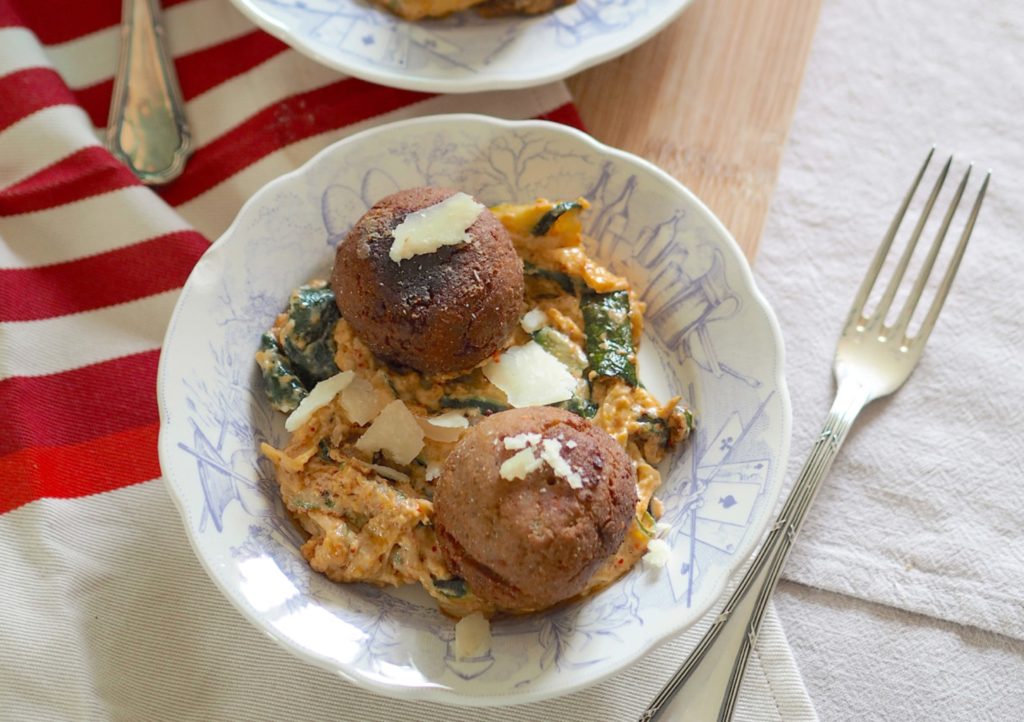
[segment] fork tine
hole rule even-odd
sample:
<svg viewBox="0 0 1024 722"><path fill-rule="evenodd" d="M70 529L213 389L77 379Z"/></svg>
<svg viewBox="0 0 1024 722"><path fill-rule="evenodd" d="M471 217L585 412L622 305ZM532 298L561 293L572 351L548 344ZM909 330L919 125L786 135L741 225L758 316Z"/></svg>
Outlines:
<svg viewBox="0 0 1024 722"><path fill-rule="evenodd" d="M959 267L986 193L991 174L989 169L980 188L967 222L961 234L959 241L949 265L926 317L917 335L912 341L922 344L926 342L934 326Z"/></svg>
<svg viewBox="0 0 1024 722"><path fill-rule="evenodd" d="M877 279L878 275L911 201L935 152L935 145L929 151L910 188L907 192L876 252L852 304L847 325L858 323L864 315L864 307Z"/></svg>
<svg viewBox="0 0 1024 722"><path fill-rule="evenodd" d="M899 317L892 327L891 333L895 338L904 335L920 300L923 290L932 271L937 257L956 211L961 200L973 168L972 163L967 169L950 203L947 211L913 287L906 300Z"/></svg>
<svg viewBox="0 0 1024 722"><path fill-rule="evenodd" d="M933 209L952 163L954 157L950 156L936 179L935 183L918 220L883 295L873 316L873 327L882 327L922 233L925 225Z"/></svg>

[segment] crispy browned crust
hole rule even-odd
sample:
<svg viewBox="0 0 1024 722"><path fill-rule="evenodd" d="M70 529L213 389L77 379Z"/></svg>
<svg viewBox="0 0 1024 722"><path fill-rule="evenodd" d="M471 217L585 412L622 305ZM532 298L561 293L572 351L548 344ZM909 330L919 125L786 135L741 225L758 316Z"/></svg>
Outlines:
<svg viewBox="0 0 1024 722"><path fill-rule="evenodd" d="M618 549L632 520L637 502L636 472L627 454L608 434L584 418L552 406L509 410L492 416L473 427L450 454L436 486L434 501L436 534L447 563L477 595L507 612L522 613L545 608L580 593L601 563ZM529 432L539 433L548 438L558 438L563 444L562 457L583 476L583 488L573 489L546 464L523 479L509 480L499 477L500 465L517 451L504 449L503 438ZM575 448L566 448L565 443L574 440Z"/></svg>
<svg viewBox="0 0 1024 722"><path fill-rule="evenodd" d="M363 341L381 358L428 373L460 371L469 368L501 349L519 319L524 287L522 263L504 226L486 209L469 229L473 241L451 246L396 263L388 257L394 230L409 213L440 202L457 192L451 189L422 187L402 191L382 199L361 218L338 247L331 282L340 311Z"/></svg>

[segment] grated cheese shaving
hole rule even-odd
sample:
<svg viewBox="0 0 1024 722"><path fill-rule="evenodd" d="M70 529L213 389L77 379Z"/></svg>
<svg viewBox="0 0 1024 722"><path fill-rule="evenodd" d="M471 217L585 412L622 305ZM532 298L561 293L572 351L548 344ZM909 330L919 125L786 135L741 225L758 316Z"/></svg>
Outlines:
<svg viewBox="0 0 1024 722"><path fill-rule="evenodd" d="M330 403L338 393L351 383L354 376L352 371L344 371L317 383L307 396L303 398L299 405L287 418L285 422L286 431L293 432L303 426L317 410Z"/></svg>
<svg viewBox="0 0 1024 722"><path fill-rule="evenodd" d="M459 192L440 202L409 214L393 231L393 241L389 251L389 258L397 263L422 254L432 253L444 246L461 244L471 239L468 231L485 207L466 193Z"/></svg>
<svg viewBox="0 0 1024 722"><path fill-rule="evenodd" d="M642 557L644 564L653 569L659 569L664 567L671 557L671 548L665 539L656 538L649 541L646 554Z"/></svg>
<svg viewBox="0 0 1024 722"><path fill-rule="evenodd" d="M360 426L368 424L379 414L383 406L373 385L366 379L356 376L341 393L340 403L350 421Z"/></svg>
<svg viewBox="0 0 1024 722"><path fill-rule="evenodd" d="M419 454L424 445L424 433L416 418L401 400L396 399L385 407L361 437L355 443L356 448L370 455L379 450L397 464L407 465Z"/></svg>
<svg viewBox="0 0 1024 722"><path fill-rule="evenodd" d="M536 433L523 433L516 435L503 437L504 449L511 450L523 449L530 445L536 445L540 443L541 439L541 435Z"/></svg>
<svg viewBox="0 0 1024 722"><path fill-rule="evenodd" d="M404 482L410 482L410 477L404 473L390 467L374 464L369 464L370 468L374 470L378 474L383 477L393 481Z"/></svg>
<svg viewBox="0 0 1024 722"><path fill-rule="evenodd" d="M541 457L552 469L555 475L566 480L571 488L578 489L583 487L581 475L561 456L562 445L558 440L545 438L542 443Z"/></svg>
<svg viewBox="0 0 1024 722"><path fill-rule="evenodd" d="M481 657L487 654L490 650L492 641L489 621L479 612L475 612L459 620L455 627L455 656L459 659L465 659Z"/></svg>
<svg viewBox="0 0 1024 722"><path fill-rule="evenodd" d="M531 341L526 344L509 348L496 361L492 361L483 366L483 373L494 385L504 392L510 405L517 408L550 404L570 399L578 382L565 365L535 342Z"/></svg>
<svg viewBox="0 0 1024 722"><path fill-rule="evenodd" d="M547 326L549 322L547 314L539 308L535 308L523 315L521 322L521 327L528 333L533 333L543 327Z"/></svg>
<svg viewBox="0 0 1024 722"><path fill-rule="evenodd" d="M543 462L536 456L532 448L523 448L514 455L505 460L502 464L499 470L500 477L507 480L523 479L541 466Z"/></svg>
<svg viewBox="0 0 1024 722"><path fill-rule="evenodd" d="M458 441L468 426L468 419L462 414L458 412L449 412L438 416L426 418L422 417L416 417L419 424L427 439L444 443L452 443Z"/></svg>
<svg viewBox="0 0 1024 722"><path fill-rule="evenodd" d="M459 428L463 429L468 428L469 423L467 418L461 411L450 411L437 416L428 418L427 421L432 425L444 428Z"/></svg>

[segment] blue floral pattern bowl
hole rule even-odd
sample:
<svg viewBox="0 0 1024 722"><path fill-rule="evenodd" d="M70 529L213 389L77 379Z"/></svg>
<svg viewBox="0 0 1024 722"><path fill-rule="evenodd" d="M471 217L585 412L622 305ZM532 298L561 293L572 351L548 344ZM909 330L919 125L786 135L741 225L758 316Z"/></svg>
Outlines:
<svg viewBox="0 0 1024 722"><path fill-rule="evenodd" d="M506 704L536 700L576 690L620 670L655 645L679 633L703 616L756 544L770 520L787 460L790 419L779 328L738 248L720 222L688 190L649 163L600 144L579 131L540 121L514 122L466 115L429 117L375 128L330 146L297 171L273 181L247 202L230 228L199 261L182 292L167 333L159 371L160 456L166 482L200 560L227 597L248 619L296 654L371 689L396 696L465 704ZM663 399L679 393L695 411L698 427L687 448L664 462L662 490L671 556L664 569L635 568L621 580L588 599L539 614L494 623L492 650L477 659L457 660L453 653L454 625L420 589L335 584L310 569L298 550L303 540L280 503L271 465L257 452L261 441L284 445L283 417L266 402L253 358L262 332L284 306L290 290L311 278L328 275L336 242L375 201L391 192L420 184L463 188L486 203L586 196L593 206L582 218L594 244L590 252L633 283L647 304L647 324L639 361L642 380Z"/></svg>
<svg viewBox="0 0 1024 722"><path fill-rule="evenodd" d="M484 19L471 10L445 18L408 22L365 0L233 0L234 4L257 25L322 64L358 78L394 87L430 92L456 93L527 87L557 80L623 53L645 41L668 24L689 4L690 0L581 0L543 15Z"/></svg>

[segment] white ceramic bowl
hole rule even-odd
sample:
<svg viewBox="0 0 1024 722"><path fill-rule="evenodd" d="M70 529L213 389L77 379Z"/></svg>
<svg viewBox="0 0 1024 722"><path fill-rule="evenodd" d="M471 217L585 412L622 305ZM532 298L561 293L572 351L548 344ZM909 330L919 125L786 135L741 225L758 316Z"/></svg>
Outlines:
<svg viewBox="0 0 1024 722"><path fill-rule="evenodd" d="M779 328L734 240L704 205L680 184L645 161L600 144L581 132L542 121L510 122L479 116L429 116L369 130L328 147L303 167L270 183L245 204L234 223L199 261L181 294L167 333L159 370L160 458L168 489L177 503L197 555L221 590L248 619L297 655L375 691L399 697L477 705L532 701L573 691L622 669L653 646L681 632L705 613L767 528L787 461L790 415ZM283 417L266 403L253 357L261 334L285 304L290 290L311 278L328 274L336 242L370 205L393 190L425 184L459 187L487 202L587 196L593 207L583 216L597 256L633 282L648 305L646 335L640 356L641 379L662 398L680 393L695 409L698 429L687 448L664 463L663 499L672 555L668 566L655 572L639 566L598 595L557 610L494 624L492 652L478 660L456 661L452 653L454 626L421 590L335 584L310 569L297 550L302 540L281 506L271 466L257 451L261 441L284 445Z"/></svg>
<svg viewBox="0 0 1024 722"><path fill-rule="evenodd" d="M582 0L549 13L531 17L479 18L473 10L440 20L405 21L365 0L233 0L234 4L257 25L318 62L355 77L392 87L429 92L460 93L528 87L557 80L626 52L654 35L681 13L691 0Z"/></svg>

